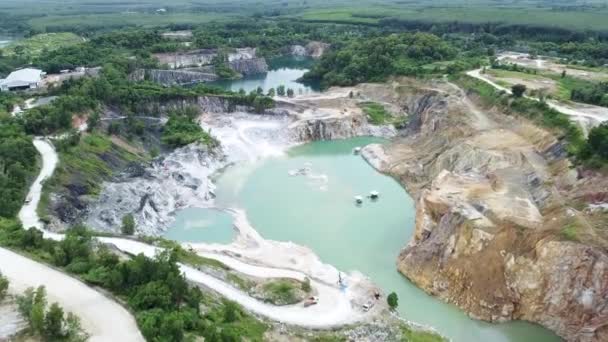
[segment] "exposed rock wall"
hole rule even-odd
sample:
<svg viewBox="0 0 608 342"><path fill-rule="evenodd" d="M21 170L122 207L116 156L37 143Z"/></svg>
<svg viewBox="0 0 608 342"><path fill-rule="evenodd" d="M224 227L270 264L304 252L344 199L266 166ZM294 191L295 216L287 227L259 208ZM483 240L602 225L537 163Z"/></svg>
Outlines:
<svg viewBox="0 0 608 342"><path fill-rule="evenodd" d="M198 50L192 50L184 52L166 53L160 53L154 54L154 57L158 59L161 64L166 64L171 68L177 69L178 68L203 66L212 64L213 60L218 54L218 49L200 49ZM256 48L239 48L227 54L228 62L232 62L240 60L248 60L256 58Z"/></svg>
<svg viewBox="0 0 608 342"><path fill-rule="evenodd" d="M155 101L147 103L138 108L137 113L157 115L157 116L166 115L169 111L186 107L193 106L199 108L202 113L221 113L239 111L249 111L251 108L244 106L237 105L227 97L206 95L193 98L175 99L164 101Z"/></svg>
<svg viewBox="0 0 608 342"><path fill-rule="evenodd" d="M363 116L352 116L347 118L332 117L330 118L314 118L298 121L291 125L289 129L296 141L314 141L325 140L344 139L359 136L393 137L397 134L393 126L377 126L369 125Z"/></svg>
<svg viewBox="0 0 608 342"><path fill-rule="evenodd" d="M234 60L229 62L229 67L233 70L245 76L250 75L265 73L268 71L268 64L264 58L254 58L250 59L240 59Z"/></svg>
<svg viewBox="0 0 608 342"><path fill-rule="evenodd" d="M415 235L398 257L398 270L427 292L460 307L473 317L494 322L521 319L539 323L570 341L608 341L608 253L581 213L570 207L564 190L554 185L560 176L549 163L561 163L554 153L540 153L554 150L549 134L525 128L526 124L501 115L490 116L470 104L461 93L448 86L435 85L435 89L426 89L402 94L398 101L409 110L412 119L410 136L386 147L376 145L364 149L363 154L373 166L396 177L417 199ZM577 236L565 240L563 231L567 227L575 227Z"/></svg>
<svg viewBox="0 0 608 342"><path fill-rule="evenodd" d="M130 80L137 81L149 80L156 83L168 86L175 85L181 85L204 82L216 81L219 78L213 73L207 73L185 70L172 70L150 69L151 70L138 69L129 76Z"/></svg>
<svg viewBox="0 0 608 342"><path fill-rule="evenodd" d="M120 229L122 217L129 213L134 215L139 234L155 236L161 234L172 220L172 214L177 210L187 207L203 207L209 204L213 197L214 186L208 176L224 165L221 155L209 150L203 146L194 144L178 149L165 157L154 161L151 165L139 169L135 172L126 172L114 181L104 183L103 190L91 208L88 217L87 224L98 229L111 232L116 232Z"/></svg>

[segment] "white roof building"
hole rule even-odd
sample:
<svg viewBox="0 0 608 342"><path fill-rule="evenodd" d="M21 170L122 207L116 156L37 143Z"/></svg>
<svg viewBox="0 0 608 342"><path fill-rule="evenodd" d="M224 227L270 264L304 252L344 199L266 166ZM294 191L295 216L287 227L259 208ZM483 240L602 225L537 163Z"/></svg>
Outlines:
<svg viewBox="0 0 608 342"><path fill-rule="evenodd" d="M0 91L8 91L17 90L32 89L39 88L42 83L42 78L45 74L42 70L30 68L25 68L13 72L5 79L0 80Z"/></svg>

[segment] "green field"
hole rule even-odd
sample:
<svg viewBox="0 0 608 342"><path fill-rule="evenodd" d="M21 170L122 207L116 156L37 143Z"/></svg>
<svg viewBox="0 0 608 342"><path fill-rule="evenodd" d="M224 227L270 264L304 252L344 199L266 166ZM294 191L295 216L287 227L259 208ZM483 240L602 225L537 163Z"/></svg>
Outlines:
<svg viewBox="0 0 608 342"><path fill-rule="evenodd" d="M39 57L43 50L48 50L50 51L62 47L76 45L82 43L84 40L76 34L63 32L65 33L53 33L39 34L26 39L15 42L12 43L2 50L4 54L8 56L13 55L16 53L25 55L31 58Z"/></svg>
<svg viewBox="0 0 608 342"><path fill-rule="evenodd" d="M579 11L575 10L561 11L555 11L550 8L520 7L507 8L509 7L488 6L476 7L463 4L459 6L458 5L442 7L420 7L404 5L398 6L388 4L371 7L356 7L333 9L314 9L308 10L294 17L307 21L338 22L349 23L378 24L382 18L394 18L403 20L437 22L462 22L479 24L491 22L496 23L534 25L565 28L575 30L585 30L608 31L608 8L600 7L592 11Z"/></svg>
<svg viewBox="0 0 608 342"><path fill-rule="evenodd" d="M173 24L194 24L229 17L259 15L314 21L345 23L376 24L383 18L394 18L409 21L487 23L524 24L566 28L576 30L587 30L608 31L608 4L602 0L577 0L569 1L531 0L502 1L486 0L363 0L354 2L345 0L235 0L231 1L213 0L177 0L170 2L155 0L138 1L134 0L121 1L117 0L100 1L96 0L66 0L61 2L53 0L5 0L0 3L0 11L23 18L36 29L68 25L80 25L88 27L115 27L129 25L151 26ZM155 13L160 8L167 11L163 14Z"/></svg>
<svg viewBox="0 0 608 342"><path fill-rule="evenodd" d="M70 15L64 16L56 15L50 16L38 17L28 20L28 24L34 29L43 31L48 28L59 27L80 26L106 28L132 26L148 27L165 26L171 24L198 24L235 18L236 17L217 13L178 13L164 14L142 13L109 13L107 14Z"/></svg>

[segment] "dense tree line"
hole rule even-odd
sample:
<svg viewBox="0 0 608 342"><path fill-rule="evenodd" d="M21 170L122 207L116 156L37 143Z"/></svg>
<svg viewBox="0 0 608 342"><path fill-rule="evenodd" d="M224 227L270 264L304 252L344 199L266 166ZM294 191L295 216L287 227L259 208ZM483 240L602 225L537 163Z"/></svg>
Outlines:
<svg viewBox="0 0 608 342"><path fill-rule="evenodd" d="M555 26L548 26L524 24L510 24L489 21L482 23L474 23L462 21L442 22L396 18L392 17L380 19L379 26L397 28L404 30L415 30L431 32L437 34L462 33L469 33L478 34L482 33L489 34L496 36L504 36L519 40L520 39L541 41L564 42L581 42L586 40L590 37L608 41L608 32L600 32L573 30Z"/></svg>
<svg viewBox="0 0 608 342"><path fill-rule="evenodd" d="M608 165L608 123L604 123L591 129L588 136L587 143L579 155L583 159L590 165L599 168Z"/></svg>
<svg viewBox="0 0 608 342"><path fill-rule="evenodd" d="M572 89L571 94L571 99L574 101L586 103L593 104L601 106L608 107L608 82L601 82L596 84L592 83L585 87L579 87Z"/></svg>
<svg viewBox="0 0 608 342"><path fill-rule="evenodd" d="M231 22L223 24L212 24L198 26L194 30L194 45L199 48L210 48L227 47L231 48L248 47L256 47L260 55L268 57L287 52L285 49L294 44L304 45L310 41L321 41L332 44L342 42L351 38L367 34L371 32L369 28L353 25L335 25L331 24L321 25L282 20L274 21L245 19L237 22Z"/></svg>
<svg viewBox="0 0 608 342"><path fill-rule="evenodd" d="M63 95L54 100L51 104L34 108L26 111L22 114L19 120L23 122L23 126L28 134L41 135L46 135L58 131L71 128L73 114L96 108L97 103L93 98L79 95Z"/></svg>
<svg viewBox="0 0 608 342"><path fill-rule="evenodd" d="M0 116L0 217L12 217L16 215L24 201L27 193L27 186L35 174L37 152L32 143L32 139L25 132L24 127L12 119Z"/></svg>
<svg viewBox="0 0 608 342"><path fill-rule="evenodd" d="M8 92L0 92L0 117L7 117L8 115L12 110L14 106L14 105L18 104L21 100L20 98Z"/></svg>
<svg viewBox="0 0 608 342"><path fill-rule="evenodd" d="M304 80L313 81L320 81L322 86L328 87L332 85L347 86L369 81L374 82L384 81L390 75L415 75L423 72L421 66L432 62L451 59L456 56L457 50L445 41L435 35L424 33L416 33L414 34L395 34L364 40L355 40L324 55L320 61L304 76Z"/></svg>

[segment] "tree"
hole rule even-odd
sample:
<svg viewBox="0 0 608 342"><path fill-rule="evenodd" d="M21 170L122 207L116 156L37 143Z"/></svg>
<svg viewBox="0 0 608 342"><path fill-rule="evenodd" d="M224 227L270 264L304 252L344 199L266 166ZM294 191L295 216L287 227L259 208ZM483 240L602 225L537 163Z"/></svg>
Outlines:
<svg viewBox="0 0 608 342"><path fill-rule="evenodd" d="M7 278L5 277L0 273L0 301L2 301L5 297L7 293L9 285L9 282Z"/></svg>
<svg viewBox="0 0 608 342"><path fill-rule="evenodd" d="M64 336L63 335L64 314L63 310L57 303L53 303L49 309L44 320L44 335L50 340L57 340Z"/></svg>
<svg viewBox="0 0 608 342"><path fill-rule="evenodd" d="M389 294L387 298L387 302L391 310L393 310L397 308L398 306L398 297L396 293L394 292L393 292Z"/></svg>
<svg viewBox="0 0 608 342"><path fill-rule="evenodd" d="M275 90L274 88L270 88L268 91L267 95L270 97L274 97L275 95Z"/></svg>
<svg viewBox="0 0 608 342"><path fill-rule="evenodd" d="M294 90L290 88L288 89L287 90L287 96L291 98L292 97L294 96Z"/></svg>
<svg viewBox="0 0 608 342"><path fill-rule="evenodd" d="M277 92L278 96L285 96L286 92L286 89L284 85L281 85L277 87Z"/></svg>
<svg viewBox="0 0 608 342"><path fill-rule="evenodd" d="M261 96L256 96L253 101L253 106L256 113L264 113L266 109L272 108L274 106L274 102L271 97Z"/></svg>
<svg viewBox="0 0 608 342"><path fill-rule="evenodd" d="M30 327L37 333L42 334L44 330L44 323L46 303L46 294L44 286L40 286L35 292L33 296L33 300L29 314L28 318L29 318Z"/></svg>
<svg viewBox="0 0 608 342"><path fill-rule="evenodd" d="M514 84L511 89L513 96L517 98L521 98L524 94L526 90L527 89L525 85L521 84Z"/></svg>
<svg viewBox="0 0 608 342"><path fill-rule="evenodd" d="M588 145L591 150L594 154L597 154L608 161L608 123L604 123L594 128L589 132L588 141Z"/></svg>
<svg viewBox="0 0 608 342"><path fill-rule="evenodd" d="M94 111L93 113L89 115L87 122L87 130L88 132L92 132L98 125L100 121L100 115L98 111Z"/></svg>
<svg viewBox="0 0 608 342"><path fill-rule="evenodd" d="M135 222L134 218L132 214L128 214L124 216L123 216L122 220L121 233L124 235L133 235L135 231Z"/></svg>
<svg viewBox="0 0 608 342"><path fill-rule="evenodd" d="M65 322L66 331L65 335L69 337L68 341L79 342L85 342L88 338L87 334L83 330L81 326L80 319L75 315L71 313L68 313Z"/></svg>
<svg viewBox="0 0 608 342"><path fill-rule="evenodd" d="M235 322L239 320L240 312L240 310L238 306L235 302L229 300L225 300L224 303L224 321L228 323L230 323Z"/></svg>

